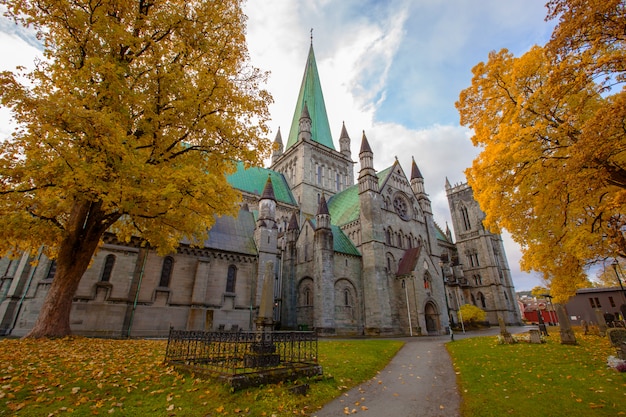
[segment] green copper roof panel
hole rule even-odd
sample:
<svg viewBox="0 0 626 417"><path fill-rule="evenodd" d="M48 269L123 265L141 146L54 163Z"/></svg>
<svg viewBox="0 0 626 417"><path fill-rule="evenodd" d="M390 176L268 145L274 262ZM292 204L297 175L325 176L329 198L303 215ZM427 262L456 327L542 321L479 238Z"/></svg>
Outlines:
<svg viewBox="0 0 626 417"><path fill-rule="evenodd" d="M334 146L328 120L321 86L312 45L311 44L299 94L285 150L296 144L298 138L299 124L299 120L306 101L312 123L311 130L312 139L317 142L325 146L334 150Z"/></svg>
<svg viewBox="0 0 626 417"><path fill-rule="evenodd" d="M331 230L333 234L333 251L350 255L361 256L360 252L357 249L352 242L338 226L331 224ZM313 227L317 227L315 218L310 219Z"/></svg>
<svg viewBox="0 0 626 417"><path fill-rule="evenodd" d="M228 182L235 188L247 192L261 196L267 180L268 175L271 175L274 192L277 202L288 203L286 204L296 205L296 201L288 185L286 180L282 174L269 169L257 167L245 168L243 162L237 162L237 171L227 177Z"/></svg>
<svg viewBox="0 0 626 417"><path fill-rule="evenodd" d="M436 234L436 238L439 240L451 243L448 239L444 232L443 232L440 227L436 222L435 224Z"/></svg>
<svg viewBox="0 0 626 417"><path fill-rule="evenodd" d="M349 223L358 219L360 211L358 183L329 198L328 202L327 202L332 224L343 225ZM377 174L379 182L379 186L383 184L388 175L391 173L393 166L391 166L382 171Z"/></svg>
<svg viewBox="0 0 626 417"><path fill-rule="evenodd" d="M236 217L226 216L216 217L215 222L209 231L207 240L204 243L204 247L218 250L250 255L257 255L258 253L254 239L255 221L252 213L241 209ZM183 238L182 242L188 244L189 240Z"/></svg>
<svg viewBox="0 0 626 417"><path fill-rule="evenodd" d="M361 256L360 252L357 249L352 242L338 226L331 225L333 236L334 251L337 252L357 256Z"/></svg>

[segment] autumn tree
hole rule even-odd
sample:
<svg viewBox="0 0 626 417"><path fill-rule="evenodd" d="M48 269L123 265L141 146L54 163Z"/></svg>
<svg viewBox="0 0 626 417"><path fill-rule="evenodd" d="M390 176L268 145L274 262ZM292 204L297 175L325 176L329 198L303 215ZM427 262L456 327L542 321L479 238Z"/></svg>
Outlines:
<svg viewBox="0 0 626 417"><path fill-rule="evenodd" d="M623 1L604 1L561 0L548 2L549 19L560 19L549 42L545 47L536 46L518 58L506 50L490 53L488 61L474 66L472 85L461 93L457 106L462 124L474 129L473 144L483 149L466 173L470 185L486 216L485 225L496 232L505 227L523 248L522 269L539 271L549 284L556 302L564 302L579 288L588 284L585 269L589 264L605 258L626 256L626 243L622 231L626 224L626 134L626 93L622 88L624 80L626 18Z"/></svg>
<svg viewBox="0 0 626 417"><path fill-rule="evenodd" d="M474 305L470 304L465 304L460 307L459 312L459 320L461 320L467 325L476 325L486 320L486 312L480 308Z"/></svg>
<svg viewBox="0 0 626 417"><path fill-rule="evenodd" d="M5 138L0 147L0 249L3 254L43 249L47 256L57 260L56 274L30 337L52 337L70 334L69 317L73 295L105 232L114 233L120 241L128 242L133 235L162 253L172 252L184 236L194 244L202 243L216 216L234 214L239 194L226 182L226 175L233 171L236 159L248 164L260 164L270 148L266 140L269 94L260 87L267 75L250 66L245 41L245 19L240 0L225 0L192 2L181 0L1 0L17 23L35 28L43 42L45 59L27 74L5 72L0 75L0 103L11 109L18 126L11 138Z"/></svg>
<svg viewBox="0 0 626 417"><path fill-rule="evenodd" d="M543 297L546 295L550 295L550 289L547 288L542 286L534 286L531 291L531 295L534 297Z"/></svg>
<svg viewBox="0 0 626 417"><path fill-rule="evenodd" d="M626 271L626 261L616 263L604 263L596 272L593 283L593 287L602 287L606 288L611 287L620 287L620 280L624 279L624 271Z"/></svg>

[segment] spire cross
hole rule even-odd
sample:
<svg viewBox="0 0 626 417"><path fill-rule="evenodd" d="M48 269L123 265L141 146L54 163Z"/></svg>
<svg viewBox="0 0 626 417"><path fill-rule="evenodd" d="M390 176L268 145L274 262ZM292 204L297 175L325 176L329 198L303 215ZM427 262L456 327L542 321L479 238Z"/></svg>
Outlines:
<svg viewBox="0 0 626 417"><path fill-rule="evenodd" d="M310 36L311 44L312 46L313 38L313 28L311 28L310 31Z"/></svg>

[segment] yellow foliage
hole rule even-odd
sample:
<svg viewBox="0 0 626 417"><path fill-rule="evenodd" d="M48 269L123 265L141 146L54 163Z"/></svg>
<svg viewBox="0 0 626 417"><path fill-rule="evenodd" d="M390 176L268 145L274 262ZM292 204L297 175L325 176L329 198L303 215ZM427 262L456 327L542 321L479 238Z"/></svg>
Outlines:
<svg viewBox="0 0 626 417"><path fill-rule="evenodd" d="M626 115L626 93L623 89L612 94L608 89L609 83L623 81L622 66L610 66L617 53L624 63L623 30L619 41L611 47L595 38L593 51L583 45L574 46L574 28L589 32L602 31L600 27L589 28L589 20L579 20L579 14L592 15L600 9L622 22L626 22L623 12L617 13L620 2L591 1L571 10L570 5L582 3L574 0L556 0L550 2L552 17L561 19L549 44L544 47L536 46L518 58L505 50L490 53L488 61L474 66L472 85L461 93L457 106L463 124L474 130L473 143L484 149L466 173L475 196L486 214L485 225L493 230L507 229L523 249L522 269L540 271L550 284L556 302L565 302L579 287L589 285L584 270L590 261L615 256L626 256L626 243L622 231L626 224L626 137L623 126ZM609 75L609 79L597 78L599 74Z"/></svg>
<svg viewBox="0 0 626 417"><path fill-rule="evenodd" d="M24 75L29 84L21 84L19 74L7 72L0 74L0 104L9 108L20 127L0 145L0 228L5 236L0 242L0 254L44 247L47 255L58 258L57 281L79 280L106 230L117 234L123 242L137 236L162 253L171 252L185 236L193 243L203 242L216 215L235 214L239 195L227 182L225 176L234 170L234 160L259 166L270 150L266 123L271 95L260 87L267 75L249 65L245 37L245 20L239 0L212 2L189 2L182 0L158 0L147 2L108 0L102 2L45 0L41 1L3 0L17 23L29 24L39 30L44 43L46 61L38 63L34 71ZM70 287L65 297L74 296Z"/></svg>

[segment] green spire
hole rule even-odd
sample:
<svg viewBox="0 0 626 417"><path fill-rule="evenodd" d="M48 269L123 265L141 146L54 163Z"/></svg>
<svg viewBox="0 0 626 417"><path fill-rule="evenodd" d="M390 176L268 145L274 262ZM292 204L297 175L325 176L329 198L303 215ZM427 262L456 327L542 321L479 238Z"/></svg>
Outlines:
<svg viewBox="0 0 626 417"><path fill-rule="evenodd" d="M298 140L299 122L305 102L312 122L311 130L312 140L332 149L335 150L331 134L320 81L318 73L312 44L311 44L307 60L304 74L286 146L285 151L295 144Z"/></svg>

